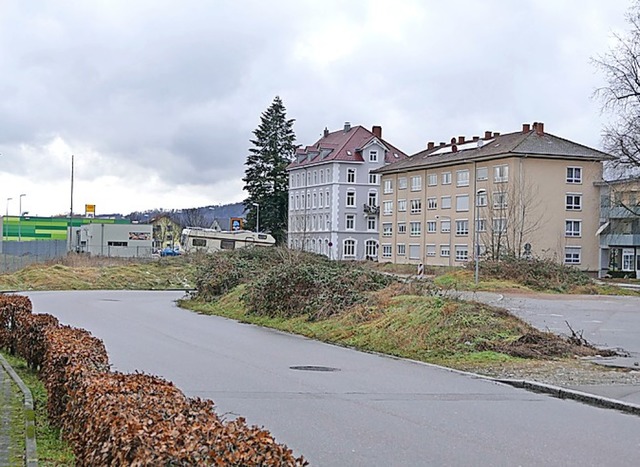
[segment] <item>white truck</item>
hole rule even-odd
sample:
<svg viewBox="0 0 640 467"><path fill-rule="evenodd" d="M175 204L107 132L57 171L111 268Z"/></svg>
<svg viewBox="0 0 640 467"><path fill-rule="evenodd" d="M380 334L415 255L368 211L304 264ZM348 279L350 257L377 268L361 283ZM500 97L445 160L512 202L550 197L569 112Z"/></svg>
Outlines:
<svg viewBox="0 0 640 467"><path fill-rule="evenodd" d="M275 240L273 236L265 233L258 233L244 230L232 231L221 231L213 229L194 227L183 228L181 242L184 252L188 253L202 250L210 253L222 250L230 250L255 246L275 246Z"/></svg>

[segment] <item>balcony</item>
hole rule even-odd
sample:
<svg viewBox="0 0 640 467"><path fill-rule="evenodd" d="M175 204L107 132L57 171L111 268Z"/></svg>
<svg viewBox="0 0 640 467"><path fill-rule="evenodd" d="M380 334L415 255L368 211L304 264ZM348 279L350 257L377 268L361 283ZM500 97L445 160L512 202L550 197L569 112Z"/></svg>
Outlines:
<svg viewBox="0 0 640 467"><path fill-rule="evenodd" d="M379 215L380 211L380 206L371 205L367 204L364 204L363 207L365 215Z"/></svg>
<svg viewBox="0 0 640 467"><path fill-rule="evenodd" d="M635 234L612 233L608 234L604 234L600 235L600 245L603 246L628 247L635 246L640 246L640 233Z"/></svg>
<svg viewBox="0 0 640 467"><path fill-rule="evenodd" d="M601 217L609 219L623 219L636 217L640 217L640 206L633 206L628 208L620 206L610 207L606 207L602 206L601 209Z"/></svg>

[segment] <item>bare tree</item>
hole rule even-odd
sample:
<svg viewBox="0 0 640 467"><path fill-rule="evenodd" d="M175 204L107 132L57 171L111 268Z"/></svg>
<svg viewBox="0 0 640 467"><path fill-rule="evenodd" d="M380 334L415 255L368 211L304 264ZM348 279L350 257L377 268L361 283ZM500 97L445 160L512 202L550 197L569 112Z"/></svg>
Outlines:
<svg viewBox="0 0 640 467"><path fill-rule="evenodd" d="M603 135L605 150L616 157L612 167L618 175L628 173L629 169L640 169L640 1L636 1L627 13L627 19L630 29L625 35L614 35L615 44L610 51L602 56L592 59L593 64L604 73L607 85L596 90L594 95L601 100L603 111L607 111L613 114L614 122L604 127Z"/></svg>
<svg viewBox="0 0 640 467"><path fill-rule="evenodd" d="M535 210L539 193L528 182L522 181L499 185L492 193L486 193L487 201L486 206L478 208L478 218L484 221L484 231L481 235L481 239L486 247L486 255L493 260L498 260L505 256L513 256L521 259L525 254L525 245L532 234L540 228L543 213Z"/></svg>
<svg viewBox="0 0 640 467"><path fill-rule="evenodd" d="M203 210L199 208L192 208L188 209L183 209L179 219L179 223L186 227L209 227L211 223L207 221Z"/></svg>

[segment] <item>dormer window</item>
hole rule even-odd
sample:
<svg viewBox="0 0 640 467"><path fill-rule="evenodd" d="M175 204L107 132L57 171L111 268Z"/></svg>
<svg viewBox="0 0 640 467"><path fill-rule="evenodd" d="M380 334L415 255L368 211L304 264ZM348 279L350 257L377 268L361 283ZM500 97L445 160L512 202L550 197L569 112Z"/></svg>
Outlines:
<svg viewBox="0 0 640 467"><path fill-rule="evenodd" d="M369 162L378 162L378 151L376 150L370 150L369 153Z"/></svg>

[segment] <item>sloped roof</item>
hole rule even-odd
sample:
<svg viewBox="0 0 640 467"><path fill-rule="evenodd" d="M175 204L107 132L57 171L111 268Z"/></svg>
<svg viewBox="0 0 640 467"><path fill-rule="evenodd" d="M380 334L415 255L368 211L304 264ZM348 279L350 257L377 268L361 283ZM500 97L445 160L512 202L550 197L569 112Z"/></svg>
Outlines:
<svg viewBox="0 0 640 467"><path fill-rule="evenodd" d="M495 159L499 157L512 156L568 159L573 160L600 161L613 158L609 154L545 132L542 125L538 130L535 123L533 129L501 135L496 133L486 135L485 139L472 140L458 145L453 143L443 146L439 146L419 152L406 159L378 169L374 172L381 173L390 173L425 168L458 164L467 161Z"/></svg>
<svg viewBox="0 0 640 467"><path fill-rule="evenodd" d="M340 161L363 162L362 149L376 140L385 148L385 163L392 163L407 158L407 155L383 139L378 137L361 125L326 133L314 145L298 148L294 161L288 166L288 170L330 161Z"/></svg>

